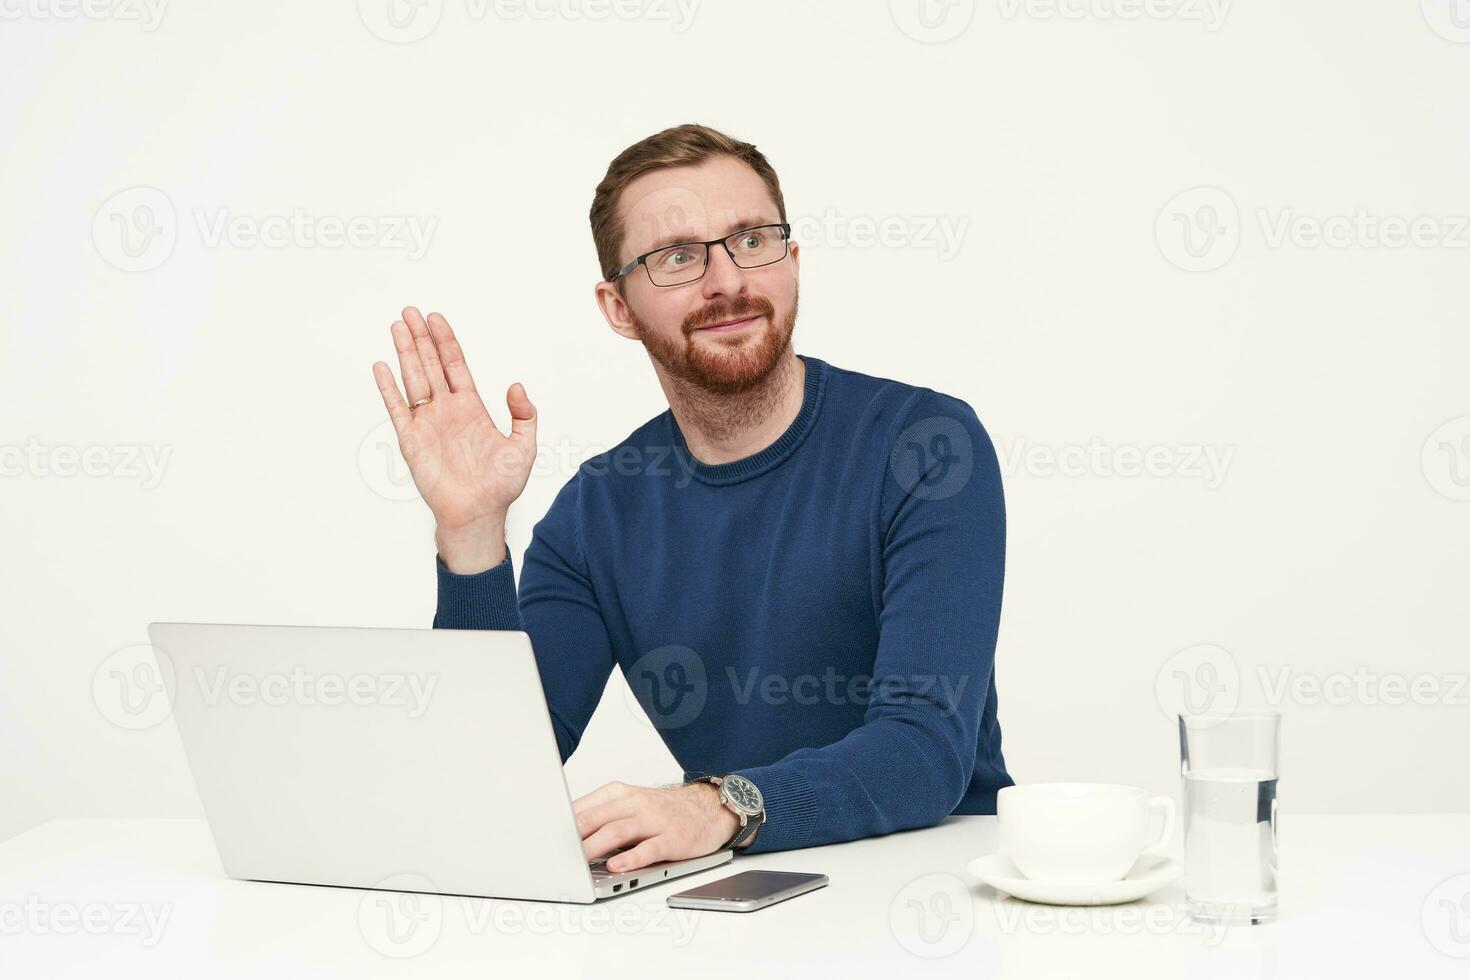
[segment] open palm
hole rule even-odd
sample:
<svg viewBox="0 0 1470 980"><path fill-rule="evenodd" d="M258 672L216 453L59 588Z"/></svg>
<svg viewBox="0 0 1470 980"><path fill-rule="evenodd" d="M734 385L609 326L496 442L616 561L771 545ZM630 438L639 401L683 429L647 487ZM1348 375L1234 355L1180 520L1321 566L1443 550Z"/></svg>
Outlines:
<svg viewBox="0 0 1470 980"><path fill-rule="evenodd" d="M504 435L494 424L475 387L462 350L446 319L432 312L426 322L417 309L409 306L391 327L405 390L401 394L388 364L380 361L373 364L373 373L399 441L399 446L419 493L433 513L440 529L454 530L484 519L501 520L525 487L536 455L536 411L520 384L512 385L507 394L512 432Z"/></svg>

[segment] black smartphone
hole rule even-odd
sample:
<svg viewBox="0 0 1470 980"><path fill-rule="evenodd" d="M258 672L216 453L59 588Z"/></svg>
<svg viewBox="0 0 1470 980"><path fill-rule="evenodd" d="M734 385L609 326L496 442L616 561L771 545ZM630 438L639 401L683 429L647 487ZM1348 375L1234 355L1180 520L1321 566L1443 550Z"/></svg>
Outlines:
<svg viewBox="0 0 1470 980"><path fill-rule="evenodd" d="M751 870L738 873L708 884L669 896L666 901L670 907L722 911L745 912L757 910L827 885L829 880L826 875L766 870Z"/></svg>

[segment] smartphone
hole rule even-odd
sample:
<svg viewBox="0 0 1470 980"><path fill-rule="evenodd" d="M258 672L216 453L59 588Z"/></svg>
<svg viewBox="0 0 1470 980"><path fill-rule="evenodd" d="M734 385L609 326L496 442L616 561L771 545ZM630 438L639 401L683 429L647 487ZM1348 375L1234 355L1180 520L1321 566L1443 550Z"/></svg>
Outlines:
<svg viewBox="0 0 1470 980"><path fill-rule="evenodd" d="M827 885L829 880L826 875L766 870L751 870L738 873L708 884L669 896L666 901L670 907L722 911L747 912L757 910Z"/></svg>

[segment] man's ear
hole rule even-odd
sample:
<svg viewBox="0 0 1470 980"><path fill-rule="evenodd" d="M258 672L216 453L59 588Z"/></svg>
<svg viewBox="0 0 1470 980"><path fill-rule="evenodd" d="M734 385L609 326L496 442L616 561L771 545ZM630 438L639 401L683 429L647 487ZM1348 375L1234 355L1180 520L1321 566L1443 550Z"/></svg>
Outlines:
<svg viewBox="0 0 1470 980"><path fill-rule="evenodd" d="M595 285L595 300L604 317L614 332L628 339L639 339L631 318L629 307L614 283L600 279Z"/></svg>

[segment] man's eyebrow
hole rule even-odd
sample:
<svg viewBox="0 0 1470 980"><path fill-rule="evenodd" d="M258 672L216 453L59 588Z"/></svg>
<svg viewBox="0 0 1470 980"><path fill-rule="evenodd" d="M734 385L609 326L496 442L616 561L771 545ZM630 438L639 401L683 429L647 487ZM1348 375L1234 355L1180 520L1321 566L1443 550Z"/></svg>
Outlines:
<svg viewBox="0 0 1470 980"><path fill-rule="evenodd" d="M724 237L744 229L779 222L756 216L747 215L731 222L727 227ZM697 240L695 233L687 231L660 237L649 247L649 251L660 249L671 245L688 243Z"/></svg>

